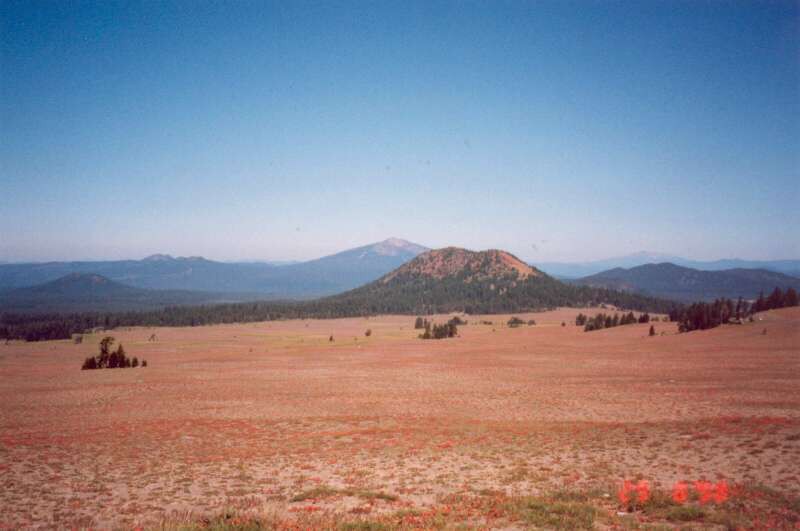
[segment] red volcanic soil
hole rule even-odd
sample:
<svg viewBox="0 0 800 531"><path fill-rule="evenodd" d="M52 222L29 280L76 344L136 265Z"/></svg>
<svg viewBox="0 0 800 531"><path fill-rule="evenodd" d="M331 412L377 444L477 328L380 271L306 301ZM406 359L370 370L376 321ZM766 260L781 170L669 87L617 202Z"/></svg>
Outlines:
<svg viewBox="0 0 800 531"><path fill-rule="evenodd" d="M420 341L412 316L274 322L187 328L139 328L110 331L130 356L147 359L149 368L79 371L83 358L95 353L102 335L87 336L80 346L67 341L0 344L0 527L158 527L165 521L195 521L232 507L244 515L266 515L275 525L316 527L369 519L404 528L456 525L515 528L542 524L526 497L572 492L587 496L597 528L654 522L677 525L666 512L620 513L615 491L623 479L646 479L655 492L668 492L677 481L726 480L736 496L762 502L761 512L730 505L748 526L793 527L800 485L800 308L761 313L753 323L679 335L673 323L655 322L656 337L648 337L649 323L586 333L574 325L575 309L519 315L536 326L507 327L508 316L468 316L456 339ZM701 524L735 516L707 506Z"/></svg>
<svg viewBox="0 0 800 531"><path fill-rule="evenodd" d="M505 251L491 250L477 252L454 247L449 247L444 249L432 250L420 255L383 278L384 283L388 282L397 277L402 277L406 275L425 276L440 279L466 271L465 281L469 282L477 278L490 277L498 277L516 272L519 278L523 279L530 276L538 276L542 273Z"/></svg>

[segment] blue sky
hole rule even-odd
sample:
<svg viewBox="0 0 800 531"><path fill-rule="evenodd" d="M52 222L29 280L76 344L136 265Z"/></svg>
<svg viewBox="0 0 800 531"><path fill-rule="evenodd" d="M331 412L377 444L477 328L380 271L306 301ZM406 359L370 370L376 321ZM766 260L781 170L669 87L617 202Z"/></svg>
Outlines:
<svg viewBox="0 0 800 531"><path fill-rule="evenodd" d="M797 2L299 2L22 2L0 1L0 261L138 257L157 252L225 259L307 259L396 235L431 247L504 248L532 261L596 259L645 249L692 258L795 258L800 256L800 6Z"/></svg>

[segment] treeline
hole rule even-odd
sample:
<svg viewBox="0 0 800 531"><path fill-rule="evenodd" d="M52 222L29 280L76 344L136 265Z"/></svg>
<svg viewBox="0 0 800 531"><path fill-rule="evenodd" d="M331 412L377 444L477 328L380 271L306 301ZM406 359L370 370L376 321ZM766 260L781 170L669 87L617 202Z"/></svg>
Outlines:
<svg viewBox="0 0 800 531"><path fill-rule="evenodd" d="M620 315L616 313L613 315L600 312L595 317L591 318L581 313L578 314L575 321L577 326L584 326L584 331L591 331L598 330L631 324L642 323L649 323L651 319L650 315L646 313L641 314L638 318L631 312Z"/></svg>
<svg viewBox="0 0 800 531"><path fill-rule="evenodd" d="M789 287L785 293L776 287L767 298L762 292L758 298L752 305L740 297L735 303L730 299L724 298L708 303L703 302L693 304L687 307L670 312L670 319L679 323L679 331L684 332L709 329L724 324L732 322L740 323L754 313L787 307L798 306L798 294L793 288Z"/></svg>

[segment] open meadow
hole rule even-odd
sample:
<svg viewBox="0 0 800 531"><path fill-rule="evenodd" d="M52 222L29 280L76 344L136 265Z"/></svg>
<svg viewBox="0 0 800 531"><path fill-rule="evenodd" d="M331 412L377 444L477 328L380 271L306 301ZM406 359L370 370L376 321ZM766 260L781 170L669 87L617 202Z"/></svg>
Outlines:
<svg viewBox="0 0 800 531"><path fill-rule="evenodd" d="M649 337L650 324L635 324L586 333L576 325L574 308L519 316L537 324L508 328L508 316L467 316L457 338L423 341L410 316L269 322L189 328L135 328L85 336L82 345L69 341L0 343L0 528L122 528L254 524L291 528L427 528L456 526L502 528L592 528L692 525L796 529L800 505L800 308L759 313L754 322L679 335L675 323L655 321L656 336ZM148 360L147 368L80 371L83 359L95 354L103 336L111 334L129 355ZM624 480L648 482L649 501L628 511L617 493ZM718 500L697 500L696 481L723 482L730 491ZM682 504L672 498L675 484L689 485L689 499Z"/></svg>

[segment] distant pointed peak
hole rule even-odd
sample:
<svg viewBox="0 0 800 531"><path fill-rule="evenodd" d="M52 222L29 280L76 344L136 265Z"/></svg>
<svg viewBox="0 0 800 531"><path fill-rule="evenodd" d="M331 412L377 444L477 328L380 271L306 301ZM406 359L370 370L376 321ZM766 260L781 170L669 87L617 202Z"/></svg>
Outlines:
<svg viewBox="0 0 800 531"><path fill-rule="evenodd" d="M151 262L164 261L172 261L176 259L168 254L154 254L148 256L143 259L143 261Z"/></svg>
<svg viewBox="0 0 800 531"><path fill-rule="evenodd" d="M394 256L402 252L417 255L422 253L428 250L428 248L400 238L391 237L368 247L376 253L382 255Z"/></svg>

